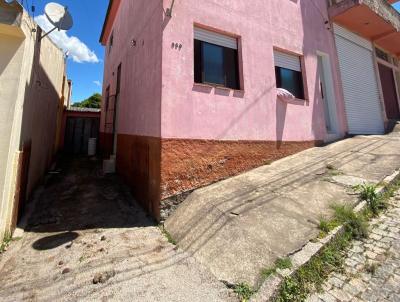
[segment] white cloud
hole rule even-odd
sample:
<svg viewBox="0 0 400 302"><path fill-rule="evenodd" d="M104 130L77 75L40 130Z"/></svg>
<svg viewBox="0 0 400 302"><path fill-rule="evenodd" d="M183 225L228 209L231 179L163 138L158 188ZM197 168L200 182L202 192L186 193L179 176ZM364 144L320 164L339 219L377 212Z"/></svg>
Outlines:
<svg viewBox="0 0 400 302"><path fill-rule="evenodd" d="M103 87L102 86L101 82L96 80L97 81L93 81L93 83L99 87Z"/></svg>
<svg viewBox="0 0 400 302"><path fill-rule="evenodd" d="M70 36L64 31L60 31L56 30L49 35L55 44L66 52L68 51L69 55L73 60L74 62L81 63L89 62L90 63L98 63L99 60L94 51L90 50L87 45L74 36ZM50 31L54 26L50 23L45 15L38 15L35 19L39 26L46 32Z"/></svg>

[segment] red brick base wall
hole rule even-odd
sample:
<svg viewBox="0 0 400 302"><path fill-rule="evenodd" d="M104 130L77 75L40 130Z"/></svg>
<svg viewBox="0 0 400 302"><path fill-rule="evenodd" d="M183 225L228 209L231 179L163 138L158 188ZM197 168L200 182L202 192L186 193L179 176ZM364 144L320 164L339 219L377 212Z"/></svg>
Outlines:
<svg viewBox="0 0 400 302"><path fill-rule="evenodd" d="M180 193L186 192L252 169L317 145L315 141L303 142L274 142L242 141L219 141L199 140L169 139L119 134L117 142L117 172L131 188L135 198L154 218L164 220L179 204L183 200L185 195ZM105 146L105 154L109 147ZM105 141L109 139L106 134Z"/></svg>
<svg viewBox="0 0 400 302"><path fill-rule="evenodd" d="M278 142L256 141L220 141L198 140L172 139L162 139L161 200L174 195L212 183L260 166L315 146L320 144L314 141L302 142Z"/></svg>

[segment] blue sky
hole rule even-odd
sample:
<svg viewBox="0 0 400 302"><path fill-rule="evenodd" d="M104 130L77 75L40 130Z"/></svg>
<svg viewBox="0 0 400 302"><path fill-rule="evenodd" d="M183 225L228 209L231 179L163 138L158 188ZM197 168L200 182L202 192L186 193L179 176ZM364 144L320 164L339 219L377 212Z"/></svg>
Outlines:
<svg viewBox="0 0 400 302"><path fill-rule="evenodd" d="M74 19L74 25L72 29L65 33L56 33L51 37L60 45L64 45L61 47L72 49L68 61L68 76L73 82L73 102L81 101L96 92L101 92L101 88L103 75L103 66L104 52L103 48L98 41L100 35L108 4L108 0L57 0L58 3L68 7ZM44 7L51 0L25 0L24 2L30 6L34 4L36 8L35 16L38 23L45 29L49 27L49 24L45 24ZM400 11L400 2L394 7Z"/></svg>
<svg viewBox="0 0 400 302"><path fill-rule="evenodd" d="M99 39L108 5L108 0L25 0L25 7L30 6L34 4L36 8L35 12L36 20L42 28L46 29L49 24L45 24L46 20L44 16L44 8L46 4L53 1L61 4L67 6L74 20L74 25L72 29L64 33L56 33L50 37L61 47L72 49L68 61L67 70L69 78L73 80L73 102L81 101L96 92L101 92L101 88L103 76L103 66L104 52L103 48L99 42Z"/></svg>

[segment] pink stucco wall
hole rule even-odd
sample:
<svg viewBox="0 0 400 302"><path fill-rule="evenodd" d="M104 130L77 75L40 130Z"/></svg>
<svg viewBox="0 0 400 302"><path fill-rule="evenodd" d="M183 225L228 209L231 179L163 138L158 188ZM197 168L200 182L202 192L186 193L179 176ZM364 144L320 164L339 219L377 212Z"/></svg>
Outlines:
<svg viewBox="0 0 400 302"><path fill-rule="evenodd" d="M326 1L272 0L234 0L209 0L200 2L195 0L177 0L175 4L172 18L165 21L165 28L163 32L162 65L162 105L161 134L163 138L185 138L231 140L279 140L294 141L326 139L324 108L320 98L317 70L317 50L329 54L332 65L339 131L338 135L344 135L346 128L343 99L337 67L337 57L332 32L325 23L327 16ZM194 85L193 42L193 32L194 24L199 24L236 35L240 37L244 91L223 90ZM277 100L275 78L273 51L274 47L302 55L306 80L307 101L296 101L287 103ZM171 47L172 43L177 43L183 46L180 50ZM169 7L171 0L164 0L164 8Z"/></svg>
<svg viewBox="0 0 400 302"><path fill-rule="evenodd" d="M317 51L329 54L332 67L339 136L347 132L343 98L338 71L337 56L332 32L325 23L327 16L326 1L276 0L239 0L209 0L200 2L193 0L176 0L172 18L166 18L162 11L171 5L171 0L122 0L112 27L114 34L114 44L111 55L106 55L103 96L107 85L111 86L110 94L114 95L118 65L122 62L122 73L121 94L118 113L118 133L167 138L182 138L228 140L280 140L289 141L322 140L326 139L324 108L320 98L317 64ZM194 85L193 40L194 23L235 35L240 37L243 84L244 91L235 91ZM305 101L283 102L277 99L273 52L274 47L303 56L307 96ZM181 49L171 48L172 43L183 44ZM101 131L104 131L104 110L101 122Z"/></svg>
<svg viewBox="0 0 400 302"><path fill-rule="evenodd" d="M119 134L127 134L160 137L161 103L161 87L162 33L163 9L161 0L153 1L139 0L141 1L122 0L111 30L114 34L114 42L110 55L108 47L109 36L107 42L105 60L105 68L103 84L103 95L106 96L106 89L110 84L110 94L115 95L116 90L117 68L122 62L121 93L118 106L118 124L117 129ZM100 131L104 132L105 114L103 109L101 119L101 127ZM103 99L103 108L105 107Z"/></svg>

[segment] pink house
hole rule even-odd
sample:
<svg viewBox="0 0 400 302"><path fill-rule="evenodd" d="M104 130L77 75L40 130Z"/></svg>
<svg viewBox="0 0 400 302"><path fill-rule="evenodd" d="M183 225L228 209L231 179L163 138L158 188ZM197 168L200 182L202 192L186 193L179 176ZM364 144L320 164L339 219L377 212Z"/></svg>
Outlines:
<svg viewBox="0 0 400 302"><path fill-rule="evenodd" d="M111 0L100 41L106 48L103 109L101 120L101 142L104 155L116 164L116 170L131 187L136 199L157 219L162 220L181 199L183 193L317 145L344 137L348 131L344 99L333 25L329 17L329 1L271 0L234 1L154 0Z"/></svg>

